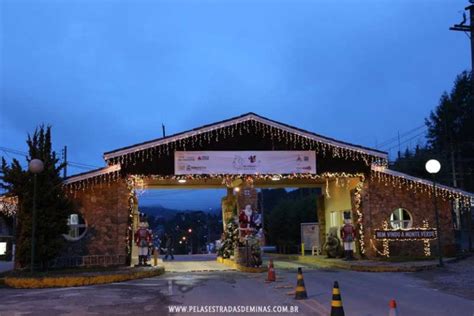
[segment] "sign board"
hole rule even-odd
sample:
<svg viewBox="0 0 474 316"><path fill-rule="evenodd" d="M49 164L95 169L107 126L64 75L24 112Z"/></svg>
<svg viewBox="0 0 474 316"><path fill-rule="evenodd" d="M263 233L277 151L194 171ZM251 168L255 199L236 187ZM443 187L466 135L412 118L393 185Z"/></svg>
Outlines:
<svg viewBox="0 0 474 316"><path fill-rule="evenodd" d="M436 239L437 234L435 229L409 229L407 230L375 230L375 238L378 239L398 240L417 239L421 240L426 239Z"/></svg>
<svg viewBox="0 0 474 316"><path fill-rule="evenodd" d="M314 151L175 151L175 175L198 174L280 174L306 173L316 174L316 156Z"/></svg>
<svg viewBox="0 0 474 316"><path fill-rule="evenodd" d="M301 242L304 243L304 249L307 250L312 250L312 247L315 246L320 248L319 225L318 223L301 223Z"/></svg>

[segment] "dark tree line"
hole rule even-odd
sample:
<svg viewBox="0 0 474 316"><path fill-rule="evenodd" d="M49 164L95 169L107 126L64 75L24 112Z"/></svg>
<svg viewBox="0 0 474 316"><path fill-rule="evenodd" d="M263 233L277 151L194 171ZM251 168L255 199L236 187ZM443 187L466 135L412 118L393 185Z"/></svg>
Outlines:
<svg viewBox="0 0 474 316"><path fill-rule="evenodd" d="M461 188L467 191L474 192L474 101L472 77L472 73L464 72L458 75L450 92L443 92L438 105L425 121L428 130L427 135L427 145L419 146L412 150L407 149L394 163L391 167L396 170L423 178L429 177L424 168L425 163L428 159L435 158L441 162L442 168L437 177L438 181L444 184Z"/></svg>
<svg viewBox="0 0 474 316"><path fill-rule="evenodd" d="M264 220L265 234L267 245L276 245L281 253L288 251L293 252L297 251L301 241L301 231L300 227L301 223L310 222L317 222L317 211L316 200L319 193L317 189L299 189L288 192L284 189L264 190L261 192L261 199L263 195Z"/></svg>

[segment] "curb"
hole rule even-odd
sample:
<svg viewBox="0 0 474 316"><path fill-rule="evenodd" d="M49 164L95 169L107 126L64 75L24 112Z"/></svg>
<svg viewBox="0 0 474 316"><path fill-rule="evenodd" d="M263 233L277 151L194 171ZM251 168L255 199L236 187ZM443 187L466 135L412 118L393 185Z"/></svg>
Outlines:
<svg viewBox="0 0 474 316"><path fill-rule="evenodd" d="M263 267L249 267L243 266L237 263L230 259L225 259L221 257L217 257L217 262L221 263L239 271L243 272L252 273L261 273L267 271L267 269Z"/></svg>
<svg viewBox="0 0 474 316"><path fill-rule="evenodd" d="M272 257L283 259L291 260L303 263L309 264L313 264L321 268L334 268L359 272L371 272L375 273L380 272L416 272L430 270L437 268L437 264L431 264L415 266L405 266L395 265L391 266L383 265L357 265L348 263L336 262L327 262L317 261L310 257L306 258L299 256L277 256Z"/></svg>
<svg viewBox="0 0 474 316"><path fill-rule="evenodd" d="M144 278L158 276L164 273L165 269L163 267L150 270L132 271L127 273L107 274L100 275L70 276L46 277L39 277L35 278L31 277L5 277L4 281L5 285L14 288L32 289L41 288L64 287L73 287L93 285L112 283Z"/></svg>

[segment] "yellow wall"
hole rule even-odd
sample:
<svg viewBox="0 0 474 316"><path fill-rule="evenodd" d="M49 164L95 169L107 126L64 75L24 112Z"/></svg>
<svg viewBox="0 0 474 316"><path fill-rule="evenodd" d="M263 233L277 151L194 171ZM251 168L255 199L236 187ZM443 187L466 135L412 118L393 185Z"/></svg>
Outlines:
<svg viewBox="0 0 474 316"><path fill-rule="evenodd" d="M340 180L338 185L335 180L329 181L328 186L326 191L326 184L323 188L325 203L326 235L329 231L330 227L338 226L338 233L343 223L343 212L348 211L352 209L350 191L354 189L359 181L359 179L355 178L347 179ZM329 197L327 194L328 191Z"/></svg>

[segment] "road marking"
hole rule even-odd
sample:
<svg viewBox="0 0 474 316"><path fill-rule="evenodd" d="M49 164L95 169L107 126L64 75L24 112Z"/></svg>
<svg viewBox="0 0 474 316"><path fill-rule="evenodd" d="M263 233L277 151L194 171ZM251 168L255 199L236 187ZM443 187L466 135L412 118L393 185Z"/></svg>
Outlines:
<svg viewBox="0 0 474 316"><path fill-rule="evenodd" d="M325 307L313 299L308 299L310 300L299 300L298 302L303 304L304 305L317 313L322 316L326 316L330 314L330 311ZM310 302L315 304L315 306L314 306L308 303Z"/></svg>

